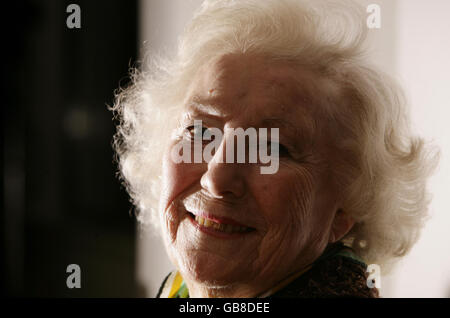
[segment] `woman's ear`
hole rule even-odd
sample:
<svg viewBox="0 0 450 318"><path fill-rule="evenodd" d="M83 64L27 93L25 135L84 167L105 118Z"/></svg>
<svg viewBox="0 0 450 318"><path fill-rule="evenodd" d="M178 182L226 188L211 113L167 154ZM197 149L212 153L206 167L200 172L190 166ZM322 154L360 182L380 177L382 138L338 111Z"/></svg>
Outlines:
<svg viewBox="0 0 450 318"><path fill-rule="evenodd" d="M355 220L347 213L341 209L338 209L335 214L333 222L331 228L329 240L329 243L333 243L338 241L344 237L351 229L355 223Z"/></svg>

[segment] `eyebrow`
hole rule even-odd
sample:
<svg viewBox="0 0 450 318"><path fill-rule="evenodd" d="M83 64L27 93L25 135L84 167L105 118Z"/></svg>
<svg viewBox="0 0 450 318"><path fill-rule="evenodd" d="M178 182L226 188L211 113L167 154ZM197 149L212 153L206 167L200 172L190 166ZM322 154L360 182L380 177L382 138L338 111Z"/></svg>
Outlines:
<svg viewBox="0 0 450 318"><path fill-rule="evenodd" d="M312 128L307 126L309 125L295 125L288 121L284 119L280 118L266 118L261 121L261 122L264 127L285 128L289 129L293 131L297 134L299 134L303 131L312 133L311 129L309 128Z"/></svg>
<svg viewBox="0 0 450 318"><path fill-rule="evenodd" d="M306 120L302 120L302 123L299 125L295 125L290 122L280 118L267 118L261 121L262 126L268 128L283 128L293 132L293 134L288 134L295 138L297 144L299 138L301 143L308 142L312 142L313 137L314 133L314 125L308 125Z"/></svg>
<svg viewBox="0 0 450 318"><path fill-rule="evenodd" d="M225 117L225 115L218 106L216 106L212 104L207 104L194 101L193 101L189 103L188 108L189 109L193 109L194 111L202 114L211 116L216 117Z"/></svg>
<svg viewBox="0 0 450 318"><path fill-rule="evenodd" d="M267 118L261 121L261 122L263 126L278 128L288 128L294 130L294 131L297 130L297 127L285 120L280 118Z"/></svg>
<svg viewBox="0 0 450 318"><path fill-rule="evenodd" d="M285 131L291 131L294 133L287 133L296 139L299 138L302 143L307 142L312 142L313 137L314 133L314 127L316 126L307 119L301 121L300 125L295 125L288 121L284 119L275 117L265 118L260 122L259 127L264 128L281 128ZM196 113L217 118L222 118L226 117L221 108L211 103L199 102L193 100L188 105L188 109Z"/></svg>

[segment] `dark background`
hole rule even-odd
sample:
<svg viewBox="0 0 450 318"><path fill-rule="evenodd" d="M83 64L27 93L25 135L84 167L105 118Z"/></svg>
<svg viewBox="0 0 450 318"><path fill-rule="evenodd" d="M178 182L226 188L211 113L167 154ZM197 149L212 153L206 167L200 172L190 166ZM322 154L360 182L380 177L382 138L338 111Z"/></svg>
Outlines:
<svg viewBox="0 0 450 318"><path fill-rule="evenodd" d="M114 102L114 89L127 84L128 68L136 62L138 46L137 34L137 1L98 1L24 0L12 2L2 9L4 67L2 71L3 92L2 123L3 206L1 217L1 291L8 296L51 297L127 297L144 296L136 282L135 273L135 241L136 223L125 191L115 175L117 168L113 161L111 141L114 130L112 115L106 108ZM66 269L69 264L78 264L81 268L81 289L68 289L66 285ZM71 2L81 6L81 29L68 29L66 8Z"/></svg>

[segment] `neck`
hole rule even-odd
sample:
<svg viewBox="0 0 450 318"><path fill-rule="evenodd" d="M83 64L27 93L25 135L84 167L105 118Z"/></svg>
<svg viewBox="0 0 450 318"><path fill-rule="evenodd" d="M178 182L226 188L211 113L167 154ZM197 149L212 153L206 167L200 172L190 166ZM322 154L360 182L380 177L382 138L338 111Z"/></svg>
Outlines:
<svg viewBox="0 0 450 318"><path fill-rule="evenodd" d="M188 287L190 298L244 298L267 297L283 288L310 269L312 265L308 265L301 270L295 272L278 282L273 283L269 286L243 285L234 285L221 287L215 286L207 286L198 283L186 281Z"/></svg>
<svg viewBox="0 0 450 318"><path fill-rule="evenodd" d="M256 297L263 291L259 288L251 287L247 285L215 286L206 286L203 284L187 281L186 282L189 292L189 297L194 298L249 298Z"/></svg>

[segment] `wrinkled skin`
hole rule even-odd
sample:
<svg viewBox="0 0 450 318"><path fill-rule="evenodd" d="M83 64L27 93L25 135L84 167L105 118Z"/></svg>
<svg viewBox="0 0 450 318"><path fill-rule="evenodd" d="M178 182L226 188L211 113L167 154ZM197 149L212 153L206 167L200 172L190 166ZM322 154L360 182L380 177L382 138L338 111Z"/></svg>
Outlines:
<svg viewBox="0 0 450 318"><path fill-rule="evenodd" d="M269 289L293 273L302 269L319 257L328 243L337 241L349 231L353 224L353 220L340 209L339 193L332 181L333 159L340 154L331 146L338 133L329 129L318 98L324 94L320 91L321 83L313 72L286 62L274 62L259 56L248 56L235 54L220 57L212 61L199 70L188 89L180 119L180 125L166 151L163 167L163 184L160 209L165 245L171 260L186 281L191 297L253 297ZM205 127L229 128L268 127L280 127L280 143L287 150L280 150L280 167L276 174L260 174L260 164L225 164L214 161L199 163L173 163L169 153L176 143L185 138L186 127L191 126L194 119L202 120ZM198 230L189 218L187 212L192 209L204 211L217 216L230 218L254 230L232 239L219 238ZM214 157L224 155L226 132ZM195 107L192 102L201 103L206 107ZM278 118L268 125L268 119Z"/></svg>

